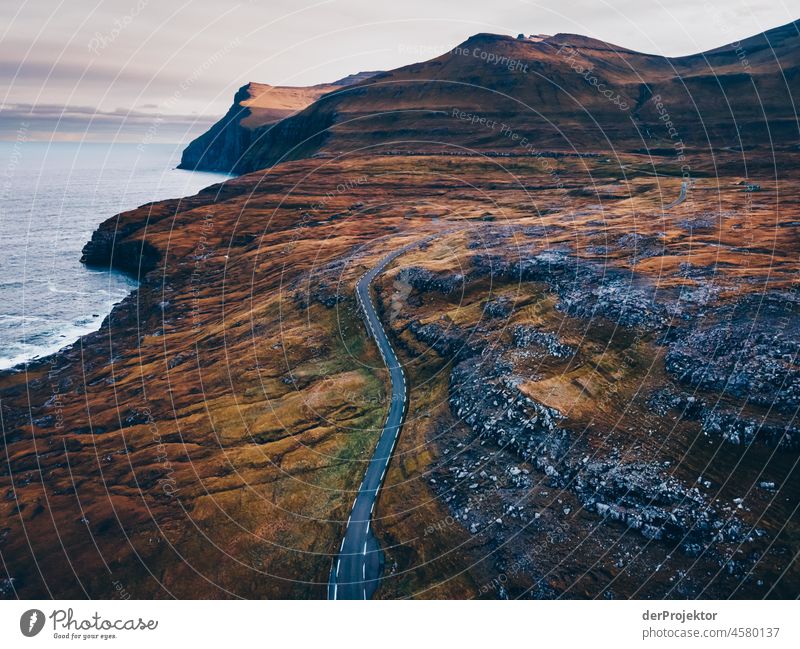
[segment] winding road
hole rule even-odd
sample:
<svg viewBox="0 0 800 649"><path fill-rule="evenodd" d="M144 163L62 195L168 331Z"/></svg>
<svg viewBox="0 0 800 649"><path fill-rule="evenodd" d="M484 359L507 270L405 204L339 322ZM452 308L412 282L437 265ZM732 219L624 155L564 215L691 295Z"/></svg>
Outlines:
<svg viewBox="0 0 800 649"><path fill-rule="evenodd" d="M361 276L356 286L356 299L365 317L366 326L377 345L385 365L389 371L391 384L391 403L379 440L353 504L337 559L331 571L328 587L328 599L368 599L378 587L383 567L383 555L371 528L371 521L378 493L381 487L406 413L407 387L404 373L380 321L370 294L370 284L396 257L423 242L417 241L394 251L386 256L373 268ZM688 182L683 181L678 198L663 209L670 209L682 203L687 197Z"/></svg>
<svg viewBox="0 0 800 649"><path fill-rule="evenodd" d="M336 562L331 571L328 588L328 599L368 599L377 588L382 571L383 555L371 529L371 519L378 493L381 486L405 416L407 399L407 387L404 373L379 319L370 294L370 284L395 258L421 242L415 242L389 254L359 279L356 288L357 301L364 314L368 330L376 342L384 363L390 373L391 387L391 402L382 432L355 499Z"/></svg>
<svg viewBox="0 0 800 649"><path fill-rule="evenodd" d="M383 567L383 555L371 528L371 521L378 493L381 487L406 413L407 387L404 373L380 321L370 294L370 284L396 257L423 242L418 241L395 250L386 256L373 268L360 277L356 286L356 298L365 318L366 325L377 345L385 365L390 372L391 398L389 410L378 442L354 501L336 561L332 567L328 585L328 599L368 599L378 587ZM687 197L688 182L682 181L678 198L663 209L670 209L682 203Z"/></svg>
<svg viewBox="0 0 800 649"><path fill-rule="evenodd" d="M686 199L687 195L688 184L686 181L682 181L680 191L679 197L674 201L668 205L664 206L664 210L670 209L680 204Z"/></svg>

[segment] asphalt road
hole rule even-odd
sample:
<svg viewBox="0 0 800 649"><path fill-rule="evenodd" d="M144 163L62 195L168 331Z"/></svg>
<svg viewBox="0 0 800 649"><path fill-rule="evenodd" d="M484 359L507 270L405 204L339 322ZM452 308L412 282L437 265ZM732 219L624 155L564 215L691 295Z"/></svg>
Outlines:
<svg viewBox="0 0 800 649"><path fill-rule="evenodd" d="M688 184L685 180L681 183L681 187L679 196L676 200L669 204L663 207L665 210L670 209L678 205L684 201L687 196L687 192Z"/></svg>
<svg viewBox="0 0 800 649"><path fill-rule="evenodd" d="M381 486L405 416L407 397L406 379L403 371L379 319L370 295L369 287L374 278L381 273L392 260L418 243L398 249L385 257L379 263L360 278L356 287L357 300L364 314L367 327L375 341L390 375L391 385L391 402L381 435L353 504L337 559L331 571L328 589L328 599L369 599L376 589L381 576L383 560L382 552L371 530L371 519L378 493Z"/></svg>
<svg viewBox="0 0 800 649"><path fill-rule="evenodd" d="M390 373L391 387L391 404L381 435L353 504L336 562L332 568L328 588L328 599L368 599L378 587L383 566L383 558L380 547L371 530L371 519L378 493L381 486L405 416L407 399L407 387L404 373L379 319L371 297L369 288L372 281L397 257L422 242L416 242L392 252L359 279L356 288L356 297L364 315L368 330L378 346L384 363ZM670 209L682 203L687 197L688 182L683 181L681 185L679 197L663 209Z"/></svg>

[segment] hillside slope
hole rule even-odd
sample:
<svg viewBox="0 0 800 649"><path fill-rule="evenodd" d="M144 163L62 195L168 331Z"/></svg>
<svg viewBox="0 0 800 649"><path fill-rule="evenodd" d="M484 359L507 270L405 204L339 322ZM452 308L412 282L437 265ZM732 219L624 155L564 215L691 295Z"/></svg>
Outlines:
<svg viewBox="0 0 800 649"><path fill-rule="evenodd" d="M229 172L235 167L239 159L255 139L254 134L258 129L267 127L304 109L325 94L369 78L374 72L361 72L330 83L304 87L276 86L251 82L241 87L234 96L233 104L226 114L206 132L191 142L184 151L179 168L185 169Z"/></svg>
<svg viewBox="0 0 800 649"><path fill-rule="evenodd" d="M522 40L480 34L446 56L334 89L298 113L279 119L304 92L241 95L235 128L253 132L240 168L305 157L208 187L195 196L147 204L104 221L84 248L84 263L137 275L140 287L114 308L99 330L50 356L0 374L0 598L322 598L390 402L385 366L362 318L354 288L390 251L404 250L372 284L376 311L406 375L408 411L370 523L385 555L379 598L560 598L603 599L794 598L800 590L800 425L800 158L794 114L798 44L795 24L705 54L668 60L569 35Z"/></svg>
<svg viewBox="0 0 800 649"><path fill-rule="evenodd" d="M667 159L654 177L647 156L623 154L619 163L605 158L366 156L292 162L211 187L196 196L150 204L105 221L85 249L86 260L127 271L142 268L140 288L115 308L100 330L49 358L0 374L0 553L0 597L119 597L121 587L133 598L325 598L327 580L384 416L388 395L381 359L358 315L353 287L388 252L432 235L430 244L402 255L375 284L375 305L407 373L409 412L375 510L375 529L389 565L377 597L794 597L798 591L797 429L799 325L797 152L778 152L777 162L757 152L727 152L696 163L697 180L685 202L665 211L681 190L674 161ZM550 416L557 428L523 427L533 413L511 408L520 403ZM742 156L751 180L763 184L762 192L742 193ZM665 521L666 508L675 506L676 521ZM596 479L613 466L607 485Z"/></svg>
<svg viewBox="0 0 800 649"><path fill-rule="evenodd" d="M281 161L321 154L335 155L368 147L389 151L474 151L530 155L543 148L564 151L647 150L677 155L688 149L764 146L796 146L800 141L796 112L800 47L797 23L792 23L742 41L697 55L669 58L636 52L585 37L566 34L534 39L523 39L479 33L439 58L375 75L366 80L320 97L314 104L266 129L254 132L247 149L231 169L241 173L268 167Z"/></svg>

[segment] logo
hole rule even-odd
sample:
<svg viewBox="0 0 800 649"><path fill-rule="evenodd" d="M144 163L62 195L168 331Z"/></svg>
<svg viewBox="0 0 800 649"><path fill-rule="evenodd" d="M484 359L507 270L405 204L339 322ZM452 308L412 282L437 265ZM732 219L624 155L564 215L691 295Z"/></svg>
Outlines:
<svg viewBox="0 0 800 649"><path fill-rule="evenodd" d="M45 623L45 616L43 612L37 609L30 609L22 614L20 621L20 629L23 635L27 637L32 637L37 635L42 629Z"/></svg>

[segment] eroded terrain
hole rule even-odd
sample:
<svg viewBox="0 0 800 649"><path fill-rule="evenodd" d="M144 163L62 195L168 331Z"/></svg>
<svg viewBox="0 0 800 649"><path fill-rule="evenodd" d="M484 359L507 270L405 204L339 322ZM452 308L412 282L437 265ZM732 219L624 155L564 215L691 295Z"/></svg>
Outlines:
<svg viewBox="0 0 800 649"><path fill-rule="evenodd" d="M145 206L105 223L86 250L87 260L142 274L142 287L114 310L101 331L49 359L0 376L4 460L0 475L3 596L113 597L123 591L134 597L322 597L344 525L385 414L386 375L356 311L353 289L358 278L389 251L427 238L397 259L375 283L375 301L410 379L410 411L374 514L387 565L378 597L782 597L796 596L798 408L797 184L776 178L774 154L784 176L797 165L795 152L747 153L747 179L741 152L695 157L686 200L668 208L680 195L681 171L671 156L551 156L366 155L293 162L228 181L191 198ZM744 191L755 180L761 191Z"/></svg>

